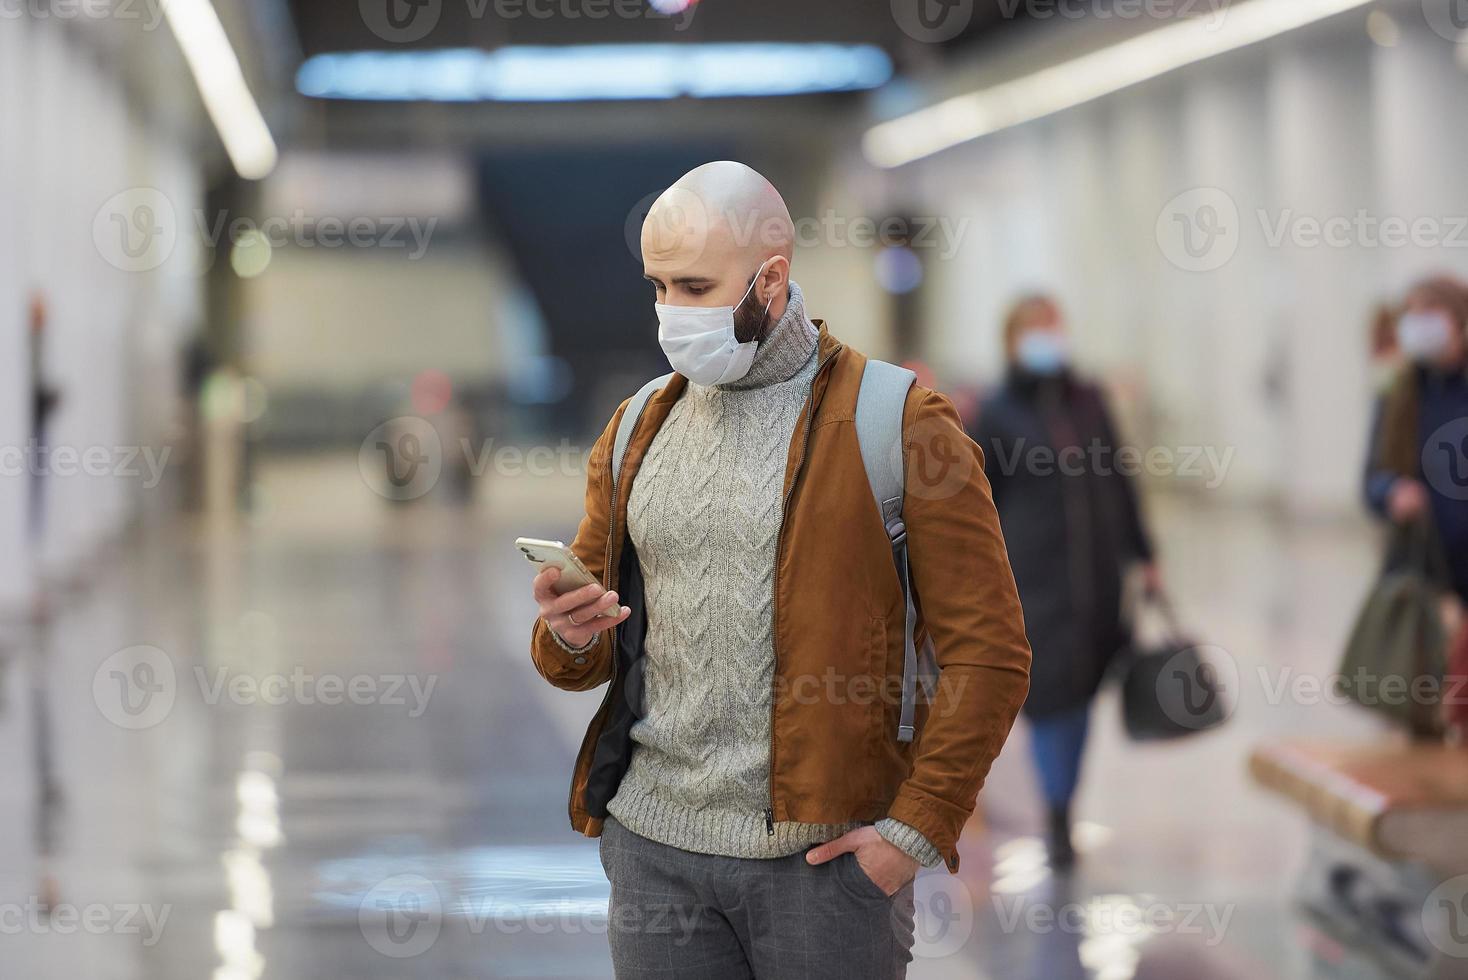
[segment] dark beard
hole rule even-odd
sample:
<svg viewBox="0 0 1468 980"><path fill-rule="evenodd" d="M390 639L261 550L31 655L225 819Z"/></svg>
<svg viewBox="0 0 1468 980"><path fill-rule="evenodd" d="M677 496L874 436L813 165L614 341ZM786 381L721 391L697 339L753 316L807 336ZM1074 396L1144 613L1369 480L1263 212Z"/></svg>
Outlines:
<svg viewBox="0 0 1468 980"><path fill-rule="evenodd" d="M767 322L766 308L760 303L755 291L751 289L741 304L734 310L735 338L740 343L746 343L752 340L762 341L766 339L770 326Z"/></svg>

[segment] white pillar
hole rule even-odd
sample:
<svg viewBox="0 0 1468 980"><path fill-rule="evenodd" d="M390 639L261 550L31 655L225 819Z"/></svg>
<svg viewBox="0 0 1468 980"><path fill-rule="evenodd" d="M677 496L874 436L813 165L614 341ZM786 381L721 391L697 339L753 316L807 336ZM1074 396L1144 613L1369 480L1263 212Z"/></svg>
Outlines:
<svg viewBox="0 0 1468 980"><path fill-rule="evenodd" d="M1378 293L1379 253L1368 252L1348 229L1349 245L1312 244L1288 234L1277 249L1276 275L1286 297L1283 319L1287 332L1285 376L1288 412L1282 424L1289 465L1286 500L1294 509L1310 514L1355 512L1359 507L1360 470L1369 417L1366 320ZM1278 55L1270 81L1272 101L1271 136L1280 210L1270 215L1272 221L1303 230L1307 221L1349 221L1361 208L1376 208L1373 192L1370 42L1350 29L1300 41Z"/></svg>
<svg viewBox="0 0 1468 980"><path fill-rule="evenodd" d="M0 31L0 227L11 230L0 237L0 450L6 454L0 478L0 614L23 607L32 590L32 564L27 539L27 504L30 478L18 453L25 451L31 408L28 396L29 368L24 261L19 245L26 227L23 210L30 182L24 149L29 143L26 105L22 94L26 88L29 23L23 19L10 19Z"/></svg>
<svg viewBox="0 0 1468 980"><path fill-rule="evenodd" d="M1419 277L1447 270L1468 277L1468 235L1454 226L1453 216L1468 216L1468 185L1462 176L1463 162L1468 159L1468 127L1464 126L1464 103L1468 96L1468 75L1455 59L1461 48L1430 29L1422 17L1402 17L1402 39L1397 47L1376 49L1373 56L1377 134L1375 149L1383 216L1393 216L1410 223L1422 220L1429 233L1434 225L1445 238L1456 238L1456 244L1445 247L1419 243L1382 250L1387 283L1397 292Z"/></svg>
<svg viewBox="0 0 1468 980"><path fill-rule="evenodd" d="M1268 95L1264 77L1265 59L1258 51L1240 55L1241 63L1222 65L1194 77L1185 91L1182 133L1190 182L1196 187L1222 190L1237 212L1239 248L1215 270L1194 273L1191 319L1206 342L1190 359L1205 366L1193 394L1198 428L1190 434L1228 463L1222 473L1211 473L1203 481L1221 480L1215 490L1226 498L1253 501L1278 497L1286 481L1288 462L1283 454L1279 421L1282 407L1270 381L1281 341L1276 292L1271 286L1275 273L1275 260L1260 234L1257 213L1272 206L1271 174L1264 149L1268 144Z"/></svg>

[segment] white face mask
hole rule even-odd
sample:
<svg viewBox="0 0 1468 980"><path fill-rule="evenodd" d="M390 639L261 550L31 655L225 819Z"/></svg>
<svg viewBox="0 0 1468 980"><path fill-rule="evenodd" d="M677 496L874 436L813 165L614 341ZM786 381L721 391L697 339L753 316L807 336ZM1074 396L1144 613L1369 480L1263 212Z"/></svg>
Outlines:
<svg viewBox="0 0 1468 980"><path fill-rule="evenodd" d="M1448 317L1440 312L1423 311L1404 313L1398 321L1397 333L1398 345L1406 356L1415 361L1427 361L1436 358L1450 344L1453 325Z"/></svg>
<svg viewBox="0 0 1468 980"><path fill-rule="evenodd" d="M752 366L759 340L738 343L735 332L735 310L748 298L769 260L760 267L745 294L734 306L712 307L685 307L656 304L655 308L659 321L658 340L672 367L691 381L705 386L731 383L744 377ZM766 317L774 298L773 294L765 309Z"/></svg>
<svg viewBox="0 0 1468 980"><path fill-rule="evenodd" d="M1019 365L1034 374L1042 376L1054 376L1060 374L1070 363L1070 347L1067 335L1053 330L1029 330L1020 336L1015 353Z"/></svg>

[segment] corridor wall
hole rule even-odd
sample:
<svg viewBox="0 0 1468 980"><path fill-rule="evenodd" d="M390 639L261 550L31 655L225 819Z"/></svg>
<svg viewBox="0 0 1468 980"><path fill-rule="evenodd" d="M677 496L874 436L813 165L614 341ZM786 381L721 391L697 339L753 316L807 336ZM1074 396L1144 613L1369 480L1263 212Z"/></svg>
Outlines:
<svg viewBox="0 0 1468 980"><path fill-rule="evenodd" d="M0 223L11 232L0 239L0 443L0 613L23 610L44 579L66 580L81 574L100 546L123 528L146 493L165 493L166 482L154 484L141 460L145 449L161 460L173 423L172 411L141 410L175 386L177 352L200 310L197 269L183 274L175 257L162 264L132 261L117 237L127 222L145 220L134 206L141 192L157 190L177 205L174 218L198 208L201 180L178 136L164 136L129 107L116 60L102 58L85 32L63 21L8 17L0 28ZM28 310L36 299L47 313L38 374L59 396L40 450L31 433L32 352ZM166 32L148 37L149 44L172 45Z"/></svg>
<svg viewBox="0 0 1468 980"><path fill-rule="evenodd" d="M1041 288L1057 293L1073 321L1079 360L1119 391L1134 442L1177 450L1204 447L1232 456L1222 479L1206 489L1220 501L1280 503L1297 512L1325 516L1359 513L1359 475L1373 394L1366 333L1371 308L1428 272L1468 272L1468 185L1457 172L1468 148L1468 77L1459 46L1432 30L1417 4L1408 4L1375 44L1366 32L1366 10L1223 56L1057 115L983 138L887 173L886 193L911 209L968 221L960 247L949 261L930 261L923 296L930 360L945 367L948 383L994 382L1003 370L997 333L1004 308L1020 292ZM1388 221L1427 228L1444 241L1426 246L1388 243L1380 229ZM1222 236L1200 260L1187 254L1176 234L1184 222L1201 246L1214 219ZM1202 487L1206 482L1175 473L1166 482Z"/></svg>

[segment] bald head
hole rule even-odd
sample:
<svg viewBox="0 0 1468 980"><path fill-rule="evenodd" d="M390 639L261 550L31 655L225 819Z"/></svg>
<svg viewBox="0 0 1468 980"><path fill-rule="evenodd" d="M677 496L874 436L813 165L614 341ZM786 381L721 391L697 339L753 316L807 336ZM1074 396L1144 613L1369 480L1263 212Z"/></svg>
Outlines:
<svg viewBox="0 0 1468 980"><path fill-rule="evenodd" d="M762 310L768 306L772 321L784 313L795 235L794 225L782 196L766 178L745 164L719 160L701 166L684 175L655 201L644 222L641 239L645 275L656 287L659 302L679 306L735 306L746 296Z"/></svg>

